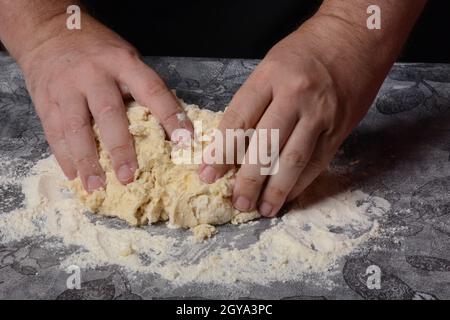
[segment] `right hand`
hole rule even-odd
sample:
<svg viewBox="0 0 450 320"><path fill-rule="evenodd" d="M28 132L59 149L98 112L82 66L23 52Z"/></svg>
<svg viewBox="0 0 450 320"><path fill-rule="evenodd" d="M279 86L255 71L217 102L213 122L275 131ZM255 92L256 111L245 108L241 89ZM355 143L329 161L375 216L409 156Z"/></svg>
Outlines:
<svg viewBox="0 0 450 320"><path fill-rule="evenodd" d="M81 30L66 30L64 19L52 19L52 23L60 23L60 26L46 27L36 31L36 38L42 37L47 39L20 56L19 63L25 76L27 87L30 93L43 126L50 147L65 175L71 180L79 175L85 189L90 192L104 186L106 178L100 164L91 124L91 115L99 127L101 138L109 153L118 180L124 184L132 182L134 178L134 173L138 166L132 138L128 130L128 124L122 96L130 93L135 100L149 108L151 112L161 123L169 137L175 129L182 128L193 131L192 124L189 120L179 121L177 115L184 112L175 97L156 73L140 60L138 54L134 48L116 34L91 18L86 16ZM42 30L63 30L50 37L38 33Z"/></svg>

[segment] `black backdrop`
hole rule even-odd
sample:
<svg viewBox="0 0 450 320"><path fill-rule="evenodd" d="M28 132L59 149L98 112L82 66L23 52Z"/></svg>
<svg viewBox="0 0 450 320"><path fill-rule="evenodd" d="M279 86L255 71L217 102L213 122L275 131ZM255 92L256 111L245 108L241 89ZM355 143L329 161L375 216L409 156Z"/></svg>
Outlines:
<svg viewBox="0 0 450 320"><path fill-rule="evenodd" d="M320 4L321 0L188 0L184 1L166 0L141 1L137 0L119 1L91 0L82 1L92 14L116 31L133 44L145 55L195 56L257 58L263 56L271 46L284 36L296 28L300 23L314 12Z"/></svg>
<svg viewBox="0 0 450 320"><path fill-rule="evenodd" d="M450 1L446 0L429 0L428 4L426 8L415 27L407 43L399 60L409 62L441 62L450 63ZM402 1L416 1L414 0L399 0Z"/></svg>
<svg viewBox="0 0 450 320"><path fill-rule="evenodd" d="M293 30L304 20L313 14L320 4L322 0L188 0L182 1L172 0L154 0L150 1L134 0L121 1L93 0L83 0L84 4L92 14L130 41L145 55L197 56L222 57L261 58L273 44ZM399 59L406 62L450 62L450 0L429 0L427 7L413 31ZM416 0L396 0L411 2Z"/></svg>

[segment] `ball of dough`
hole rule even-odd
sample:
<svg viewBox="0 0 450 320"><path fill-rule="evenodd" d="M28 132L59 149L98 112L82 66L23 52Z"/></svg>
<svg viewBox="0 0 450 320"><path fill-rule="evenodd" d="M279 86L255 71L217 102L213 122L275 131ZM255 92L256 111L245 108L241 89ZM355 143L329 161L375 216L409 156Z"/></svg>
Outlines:
<svg viewBox="0 0 450 320"><path fill-rule="evenodd" d="M201 181L197 172L199 164L175 164L171 157L177 150L172 142L166 140L163 129L155 118L150 114L149 109L134 102L130 102L127 107L127 114L129 121L129 130L133 137L139 168L136 172L134 182L124 186L118 181L112 168L109 156L99 136L98 129L94 125L101 165L105 171L107 180L105 188L97 190L90 194L85 191L79 178L70 183L70 188L76 193L78 197L92 212L120 218L135 226L143 225L160 221L168 221L170 226L188 228L206 224L217 225L229 222L236 223L242 223L259 217L258 212L242 213L234 209L230 200L232 189L231 182L234 176L234 171L230 171L223 177L212 184L207 184ZM213 129L218 127L223 112L214 112L181 102L186 114L193 122L197 134L201 127L204 135L211 135ZM194 156L201 156L201 148L195 148L200 143L205 147L207 142L193 142L191 146Z"/></svg>

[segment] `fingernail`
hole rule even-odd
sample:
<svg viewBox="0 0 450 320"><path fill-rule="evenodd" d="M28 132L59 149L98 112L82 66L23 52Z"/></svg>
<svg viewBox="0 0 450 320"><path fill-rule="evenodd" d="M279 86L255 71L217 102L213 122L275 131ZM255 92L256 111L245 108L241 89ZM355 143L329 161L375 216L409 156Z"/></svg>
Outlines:
<svg viewBox="0 0 450 320"><path fill-rule="evenodd" d="M89 176L87 180L87 182L88 192L92 192L104 186L104 181L98 176Z"/></svg>
<svg viewBox="0 0 450 320"><path fill-rule="evenodd" d="M234 203L234 207L240 211L249 211L250 209L250 201L246 198L242 196L239 196Z"/></svg>
<svg viewBox="0 0 450 320"><path fill-rule="evenodd" d="M260 214L266 217L269 217L271 215L273 208L274 207L270 204L266 202L264 202L259 206L259 210L258 210Z"/></svg>
<svg viewBox="0 0 450 320"><path fill-rule="evenodd" d="M200 176L201 180L209 184L215 182L217 178L217 174L216 170L212 167L211 166L207 166L201 171Z"/></svg>
<svg viewBox="0 0 450 320"><path fill-rule="evenodd" d="M117 172L117 176L120 181L124 183L126 183L133 179L134 175L134 173L129 166L125 164L120 167Z"/></svg>
<svg viewBox="0 0 450 320"><path fill-rule="evenodd" d="M130 90L128 86L124 84L121 84L120 87L121 92L124 94L129 94L130 92Z"/></svg>

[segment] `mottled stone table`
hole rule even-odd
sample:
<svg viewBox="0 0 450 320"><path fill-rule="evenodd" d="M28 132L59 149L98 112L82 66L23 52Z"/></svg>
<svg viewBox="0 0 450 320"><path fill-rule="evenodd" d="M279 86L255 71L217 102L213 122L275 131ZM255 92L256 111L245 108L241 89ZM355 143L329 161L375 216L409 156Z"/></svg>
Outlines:
<svg viewBox="0 0 450 320"><path fill-rule="evenodd" d="M67 291L65 285L67 274L58 267L58 256L40 246L42 239L31 239L0 246L0 298L98 298L102 299L155 298L270 298L305 299L309 298L390 299L450 299L450 65L398 64L393 68L369 114L344 144L334 163L338 165L352 164L349 171L353 185L370 194L381 196L393 205L382 227L397 230L392 236L373 240L362 250L343 259L339 274L332 279L338 284L331 291L312 284L300 283L274 283L269 287L250 285L240 292L233 292L225 287L189 285L173 289L169 283L156 277L131 279L118 268L113 266L84 271L82 290ZM17 65L8 57L0 55L0 154L17 160L14 168L0 167L0 176L13 169L20 174L27 174L31 163L37 161L49 149ZM147 58L146 60L184 100L217 110L227 104L234 93L259 61L179 58ZM0 183L0 214L8 212L21 205L23 198L19 185ZM364 275L369 264L380 266L382 273L382 286L380 290L368 290ZM264 221L256 226L264 229ZM225 238L227 232L220 232Z"/></svg>

